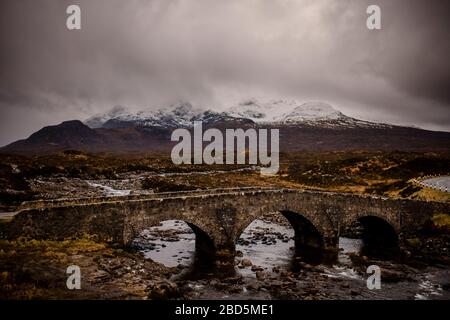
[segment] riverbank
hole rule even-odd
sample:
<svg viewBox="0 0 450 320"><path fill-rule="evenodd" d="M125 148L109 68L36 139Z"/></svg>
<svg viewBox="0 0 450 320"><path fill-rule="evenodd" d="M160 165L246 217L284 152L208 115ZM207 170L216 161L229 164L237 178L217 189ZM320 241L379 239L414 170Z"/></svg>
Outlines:
<svg viewBox="0 0 450 320"><path fill-rule="evenodd" d="M166 294L157 291L164 291L166 286L170 288L172 284L166 280L174 270L145 259L141 254L112 248L87 238L58 241L36 240L21 238L13 241L0 240L0 299L145 299L152 294ZM69 265L78 265L81 270L81 290L69 290L66 286L67 275L66 270Z"/></svg>
<svg viewBox="0 0 450 320"><path fill-rule="evenodd" d="M141 252L112 248L87 238L61 241L43 241L20 239L13 241L0 240L0 261L1 271L0 299L304 299L308 300L331 299L450 299L450 269L448 265L412 265L390 261L372 260L357 254L352 248L352 240L341 245L340 260L333 264L310 265L295 257L289 248L283 253L272 240L278 236L277 230L264 237L243 237L244 241L250 239L257 243L249 246L242 245L235 263L236 273L219 279L213 275L207 275L202 278L189 278L190 264L179 264L174 267L168 267L149 259ZM74 264L80 266L82 275L81 290L67 290L66 285L66 267ZM368 275L365 270L373 263L381 267L382 290L368 290L366 282ZM184 239L176 240L172 237L169 242L182 244ZM259 233L260 227L253 230ZM255 233L249 229L249 235ZM168 243L161 239L161 244ZM182 252L186 256L190 252Z"/></svg>

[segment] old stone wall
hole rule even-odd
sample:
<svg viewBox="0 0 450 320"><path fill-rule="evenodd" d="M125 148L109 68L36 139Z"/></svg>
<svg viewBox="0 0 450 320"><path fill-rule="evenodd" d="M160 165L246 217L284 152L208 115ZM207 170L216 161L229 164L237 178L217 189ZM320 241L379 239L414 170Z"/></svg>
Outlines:
<svg viewBox="0 0 450 320"><path fill-rule="evenodd" d="M18 213L10 224L10 236L26 235L38 238L46 237L60 239L86 233L96 235L99 239L121 245L128 245L140 232L165 220L182 220L204 232L209 238L217 249L227 248L232 250L238 238L248 225L268 212L285 215L293 226L297 236L304 234L319 234L324 248L336 248L341 230L361 218L368 216L377 217L390 224L397 234L412 233L420 229L433 214L450 212L448 203L391 199L338 193L282 189L233 188L215 190L158 194L142 196L89 199L64 200L48 202L48 206L42 201Z"/></svg>

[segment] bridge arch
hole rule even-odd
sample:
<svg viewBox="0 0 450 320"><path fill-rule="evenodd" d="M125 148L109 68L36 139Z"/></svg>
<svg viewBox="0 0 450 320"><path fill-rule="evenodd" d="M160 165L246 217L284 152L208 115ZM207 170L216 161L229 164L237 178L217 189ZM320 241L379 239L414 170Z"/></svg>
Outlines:
<svg viewBox="0 0 450 320"><path fill-rule="evenodd" d="M315 225L307 218L305 216L295 212L285 210L279 211L289 222L293 228L295 233L295 241L296 251L300 252L303 250L320 250L324 249L324 239L323 235Z"/></svg>
<svg viewBox="0 0 450 320"><path fill-rule="evenodd" d="M316 226L313 222L304 215L290 210L280 210L269 213L273 215L280 215L284 217L294 231L295 253L296 255L309 262L317 262L321 260L325 246L324 236L321 231L320 227ZM246 215L244 221L240 223L239 227L237 228L235 241L236 243L244 231L252 222L259 219L264 220L265 216L267 219L267 213L257 212L259 213L250 214Z"/></svg>
<svg viewBox="0 0 450 320"><path fill-rule="evenodd" d="M135 230L132 236L134 241L144 230L154 227L158 227L163 223L169 221L175 221L175 226L177 222L181 222L190 229L195 236L195 249L193 265L196 266L208 267L214 264L215 260L216 251L216 247L213 240L211 238L201 227L192 222L181 219L167 219L163 218L161 221L154 220L147 224L143 224L139 229L141 231Z"/></svg>
<svg viewBox="0 0 450 320"><path fill-rule="evenodd" d="M208 233L196 225L190 222L184 221L192 230L195 235L195 261L201 264L213 264L216 257L216 246Z"/></svg>
<svg viewBox="0 0 450 320"><path fill-rule="evenodd" d="M133 240L140 235L143 230L160 225L162 221L177 220L186 223L195 235L195 260L214 260L219 239L216 237L220 235L216 230L217 227L212 218L208 216L208 212L204 212L194 205L189 209L182 205L172 208L166 205L161 208L157 206L137 207L132 209L126 217L124 224L123 236L125 245L130 245Z"/></svg>
<svg viewBox="0 0 450 320"><path fill-rule="evenodd" d="M360 236L363 241L363 245L361 253L365 255L380 257L390 256L394 253L398 253L399 243L399 236L395 227L388 221L384 218L376 215L363 215L358 217L355 224L361 226L361 234Z"/></svg>

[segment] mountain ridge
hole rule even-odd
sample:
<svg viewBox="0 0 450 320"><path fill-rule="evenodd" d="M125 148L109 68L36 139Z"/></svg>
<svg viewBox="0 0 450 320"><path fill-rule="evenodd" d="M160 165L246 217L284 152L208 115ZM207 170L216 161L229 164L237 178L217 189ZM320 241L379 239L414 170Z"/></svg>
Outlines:
<svg viewBox="0 0 450 320"><path fill-rule="evenodd" d="M310 102L300 103L296 101L272 100L265 102L260 102L254 99L250 99L242 102L223 111L218 112L210 109L201 109L187 102L183 102L164 108L160 108L153 111L140 111L133 113L128 112L124 107L115 107L106 113L98 114L87 119L84 123L92 128L104 127L108 128L121 126L152 127L157 126L171 128L187 128L192 127L193 121L216 122L225 120L258 124L323 126L328 127L389 127L393 125L378 123L356 119L345 115L328 104L323 102Z"/></svg>
<svg viewBox="0 0 450 320"><path fill-rule="evenodd" d="M1 148L0 153L33 154L55 152L68 149L92 152L113 152L117 153L162 151L168 153L175 143L170 140L172 131L177 128L192 130L193 121L202 121L205 128L214 127L221 130L237 128L280 129L280 152L308 150L388 150L411 151L450 151L450 133L425 130L417 128L397 126L370 122L349 117L325 103L310 102L301 104L293 102L273 101L266 104L250 100L221 112L196 108L188 103L182 103L153 111L130 113L123 107L116 107L106 113L91 117L84 122L77 120L65 121L58 125L48 126L39 130L26 139L19 140ZM271 114L267 113L277 107L283 106Z"/></svg>

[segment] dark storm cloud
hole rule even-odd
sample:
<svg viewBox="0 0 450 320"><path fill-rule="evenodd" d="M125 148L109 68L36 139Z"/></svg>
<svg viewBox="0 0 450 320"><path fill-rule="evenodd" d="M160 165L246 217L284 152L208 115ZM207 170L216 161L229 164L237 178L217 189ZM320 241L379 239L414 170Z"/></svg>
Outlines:
<svg viewBox="0 0 450 320"><path fill-rule="evenodd" d="M40 0L1 0L0 5L0 112L1 118L0 145L25 136L45 125L72 118L83 118L119 104L138 109L151 108L178 100L187 100L207 106L224 106L248 96L324 100L330 102L343 112L366 119L416 125L434 129L450 130L450 51L448 38L450 1L399 0L395 1L270 0L164 0L134 1L104 0L72 1ZM68 31L65 26L66 7L74 3L80 4L82 12L82 31ZM382 10L382 31L368 31L365 25L367 4L379 4Z"/></svg>
<svg viewBox="0 0 450 320"><path fill-rule="evenodd" d="M386 18L389 23L385 28L392 28L393 32L387 32L384 38L386 51L391 54L380 57L379 73L389 79L396 85L410 94L426 97L450 105L450 64L449 60L450 52L450 42L448 38L450 34L450 20L448 16L450 5L450 1L429 1L413 0L406 4L399 1L392 1L386 4Z"/></svg>

